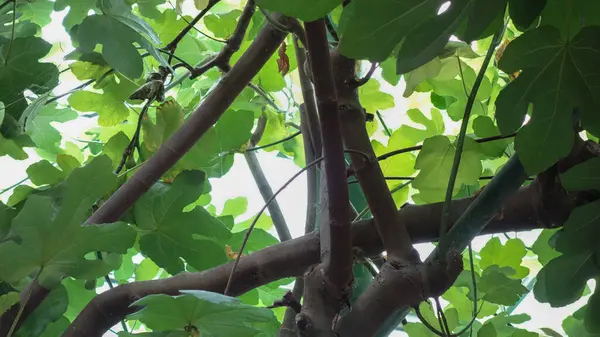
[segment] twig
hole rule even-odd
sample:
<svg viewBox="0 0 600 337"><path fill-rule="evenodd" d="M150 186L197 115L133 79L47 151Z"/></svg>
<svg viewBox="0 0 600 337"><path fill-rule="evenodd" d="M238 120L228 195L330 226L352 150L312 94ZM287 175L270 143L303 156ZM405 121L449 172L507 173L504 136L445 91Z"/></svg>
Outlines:
<svg viewBox="0 0 600 337"><path fill-rule="evenodd" d="M336 42L339 42L339 37L333 24L330 13L328 14L325 21L327 29L329 33Z"/></svg>
<svg viewBox="0 0 600 337"><path fill-rule="evenodd" d="M114 69L110 69L104 73L98 80L94 79L91 79L71 89L66 92L53 97L47 100L45 104L49 104L57 100L74 92L75 91L80 90L95 82L101 83L106 77L114 72Z"/></svg>
<svg viewBox="0 0 600 337"><path fill-rule="evenodd" d="M387 125L384 120L383 117L379 111L378 109L376 112L376 114L378 119L382 125L382 126L384 129L384 133L389 137L391 137L392 133L390 129L387 126Z"/></svg>
<svg viewBox="0 0 600 337"><path fill-rule="evenodd" d="M26 177L21 180L6 188L1 191L0 190L0 195L1 195L9 191L27 181L31 178L28 177Z"/></svg>
<svg viewBox="0 0 600 337"><path fill-rule="evenodd" d="M192 29L209 10L220 1L218 0L209 0L209 1L206 7L190 22L188 24L171 42L166 45L164 49L174 52L178 45L186 34ZM170 64L170 59L169 62Z"/></svg>
<svg viewBox="0 0 600 337"><path fill-rule="evenodd" d="M238 252L234 265L230 272L226 287L225 286L224 294L227 295L229 294L232 283L233 278L241 257L244 249L248 241L249 237L257 222L260 217L269 205L277 196L280 193L292 182L299 176L304 172L324 159L320 157L309 164L295 174L271 196L259 211L252 222L248 229L246 233L243 241Z"/></svg>
<svg viewBox="0 0 600 337"><path fill-rule="evenodd" d="M5 65L7 65L10 58L11 53L14 40L15 29L16 23L16 0L12 0L13 6L12 13L12 17L11 34L8 47L7 50L6 56L4 62Z"/></svg>
<svg viewBox="0 0 600 337"><path fill-rule="evenodd" d="M467 101L463 118L457 141L453 163L450 174L443 207L440 229L440 243L445 239L448 228L448 222L450 215L450 205L454 192L454 188L462 155L468 123L477 93L485 75L485 72L491 60L496 47L501 40L504 33L505 25L502 29L495 34L489 47L476 79L474 83Z"/></svg>
<svg viewBox="0 0 600 337"><path fill-rule="evenodd" d="M248 86L252 89L260 96L271 106L277 111L277 112L286 114L288 112L287 111L280 109L275 102L261 87L250 82L249 84L248 82Z"/></svg>
<svg viewBox="0 0 600 337"><path fill-rule="evenodd" d="M359 87L367 83L370 79L377 68L378 67L378 63L371 63L371 66L369 70L366 75L362 78L358 79L354 84L354 86Z"/></svg>
<svg viewBox="0 0 600 337"><path fill-rule="evenodd" d="M268 203L268 209L281 242L286 241L291 239L291 235L283 214L276 199L274 198L272 189L260 165L258 158L254 152L245 152L244 155L255 182L266 204L272 198L272 202ZM263 134L266 126L266 119L264 113L259 120L258 127L252 135L250 143L252 145L256 144L259 141Z"/></svg>
<svg viewBox="0 0 600 337"><path fill-rule="evenodd" d="M254 14L255 8L254 0L248 0L240 17L232 36L228 39L226 44L217 55L209 59L206 63L190 72L190 78L193 79L200 76L213 67L217 67L222 71L227 73L230 69L230 60L233 54L239 50L252 16Z"/></svg>
<svg viewBox="0 0 600 337"><path fill-rule="evenodd" d="M260 146L246 149L244 152L250 152L255 151L273 146L283 143L296 137L301 134L301 130L296 132L286 137L275 142Z"/></svg>
<svg viewBox="0 0 600 337"><path fill-rule="evenodd" d="M424 145L418 145L409 147L396 150L383 154L377 157L377 161L382 161L387 159L393 156L405 153L421 150ZM508 135L500 135L482 138L474 139L475 142L480 143L484 143L499 140L515 137L517 133L513 133ZM348 175L353 175L354 173L352 172Z"/></svg>
<svg viewBox="0 0 600 337"><path fill-rule="evenodd" d="M228 41L224 40L218 39L207 34L202 31L193 25L192 26L192 27L195 31L208 38L214 41L222 43L226 43ZM188 25L191 25L190 21L185 18L185 16L181 15L178 16ZM176 13L179 14L176 9L177 9L175 5L173 5L171 1L168 1L169 4Z"/></svg>

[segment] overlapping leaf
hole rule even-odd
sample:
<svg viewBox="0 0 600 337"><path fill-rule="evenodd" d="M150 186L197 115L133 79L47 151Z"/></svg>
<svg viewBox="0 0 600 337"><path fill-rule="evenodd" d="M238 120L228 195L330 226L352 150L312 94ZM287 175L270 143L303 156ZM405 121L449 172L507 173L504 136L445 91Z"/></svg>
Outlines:
<svg viewBox="0 0 600 337"><path fill-rule="evenodd" d="M201 207L196 207L187 212L183 211L184 207L194 202L201 194L205 173L198 171L186 171L179 174L172 184L157 183L143 196L135 203L133 211L136 223L140 230L141 236L139 243L141 252L152 259L159 266L173 275L185 270L182 258L195 270L203 270L226 262L225 251L225 243L231 235L227 227Z"/></svg>
<svg viewBox="0 0 600 337"><path fill-rule="evenodd" d="M431 138L426 139L415 163L415 168L421 170L413 181L412 185L420 191L419 195L422 200L429 202L436 202L443 201L444 199L455 152L455 147L446 136L436 136ZM479 145L470 138L466 138L465 141L461 160L454 189L454 193L458 192L462 185L472 185L476 184L481 174L482 168Z"/></svg>
<svg viewBox="0 0 600 337"><path fill-rule="evenodd" d="M496 113L500 130L506 134L516 131L523 122L529 103L533 103L533 111L530 122L522 128L515 140L515 147L524 166L529 174L536 174L547 168L570 152L574 138L573 109L579 106L583 113L583 126L592 132L599 130L600 122L594 109L597 104L596 94L600 81L600 65L595 61L600 51L600 27L585 27L572 40L563 40L558 29L550 26L543 26L523 34L508 45L498 65L504 72L511 73L522 70L521 74L503 89L496 100Z"/></svg>
<svg viewBox="0 0 600 337"><path fill-rule="evenodd" d="M342 4L342 0L257 0L257 5L270 10L298 18L304 21L313 21L323 17L332 10L339 5Z"/></svg>
<svg viewBox="0 0 600 337"><path fill-rule="evenodd" d="M153 330L158 331L183 331L186 326L200 336L229 336L250 337L255 336L259 333L277 332L279 324L270 309L256 307L241 303L238 299L211 292L201 291L185 291L184 295L173 297L161 294L147 296L133 304L144 308L128 317L132 319L137 319Z"/></svg>
<svg viewBox="0 0 600 337"><path fill-rule="evenodd" d="M3 124L3 134L6 136L12 136L6 133L6 123L15 123L19 120L27 105L23 95L24 90L29 89L37 94L43 94L54 88L58 82L58 68L53 63L42 63L38 61L50 51L51 45L39 37L31 36L29 37L15 38L12 42L8 39L0 38L0 45L2 48L0 67L0 87L4 88L0 92L0 101L4 103L6 113Z"/></svg>
<svg viewBox="0 0 600 337"><path fill-rule="evenodd" d="M97 199L114 188L116 177L112 172L109 157L103 156L94 159L83 168L75 169L63 184L59 194L60 198L54 200L49 196L33 195L28 198L20 213L12 221L11 230L19 239L19 244L12 241L0 243L0 254L12 258L0 260L0 278L11 283L35 272L39 273L39 282L48 289L54 287L64 274L79 278L92 279L103 275L111 269L106 263L100 260L86 260L83 256L89 252L100 251L123 253L132 246L136 235L135 230L123 223L88 226L82 227L82 223L90 213L91 207Z"/></svg>

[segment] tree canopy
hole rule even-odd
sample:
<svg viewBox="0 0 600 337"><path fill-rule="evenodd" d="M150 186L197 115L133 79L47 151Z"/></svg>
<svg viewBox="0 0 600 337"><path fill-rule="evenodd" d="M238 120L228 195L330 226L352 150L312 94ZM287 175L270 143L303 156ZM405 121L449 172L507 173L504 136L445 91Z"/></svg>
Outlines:
<svg viewBox="0 0 600 337"><path fill-rule="evenodd" d="M27 178L17 182L19 174L2 170L15 184L1 191L0 214L0 337L102 336L112 332L120 337L141 336L387 336L397 329L412 337L444 336L513 337L543 336L600 337L600 244L600 145L600 3L587 0L169 0L3 0L0 11L0 160L14 162L40 158L26 168ZM241 163L247 164L265 204L258 214L248 214L248 200L238 195L217 209L213 184ZM306 235L293 238L286 223L290 220L277 203L276 196L301 174L306 175ZM555 308L582 302L575 312L560 318L562 331L546 327L526 328L531 315L514 313L528 294ZM269 152L293 163L297 169L283 186L271 186L265 175L281 173L275 168L263 170L257 153ZM533 244L525 243L515 232L541 230ZM414 244L437 243L429 256L418 256ZM58 124L76 125L76 138L63 137ZM480 249L473 249L470 242L482 234L493 234ZM50 29L61 28L68 41L52 41Z"/></svg>

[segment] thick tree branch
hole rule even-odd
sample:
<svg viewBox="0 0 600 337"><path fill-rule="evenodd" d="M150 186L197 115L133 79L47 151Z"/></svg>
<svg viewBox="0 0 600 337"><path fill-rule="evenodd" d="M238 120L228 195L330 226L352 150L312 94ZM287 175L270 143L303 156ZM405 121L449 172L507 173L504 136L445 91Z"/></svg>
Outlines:
<svg viewBox="0 0 600 337"><path fill-rule="evenodd" d="M401 225L392 229L388 224L398 224L396 206L383 175L366 130L365 112L359 102L357 88L354 81L356 77L355 70L355 60L347 58L336 51L332 56L336 78L335 85L340 106L342 110L342 127L345 145L349 149L357 150L366 154L372 159L367 161L362 157L354 154L350 155L352 166L363 191L390 260L405 265L410 263L414 258L413 249L410 238Z"/></svg>
<svg viewBox="0 0 600 337"><path fill-rule="evenodd" d="M137 282L118 286L95 297L79 315L62 337L100 336L125 316L140 308L131 308L130 304L138 299L151 294L161 293L177 295L179 290L196 289L218 292L224 291L233 262L198 273L184 273L165 279ZM494 217L480 234L486 234L529 230L539 228L551 228L562 224L568 215L577 205L575 201L580 193L568 194L557 185L543 186L537 178L531 185L523 188L504 203L501 217ZM319 262L320 258L318 233L314 232L242 257L231 290L232 295L239 295L257 287L285 277L301 276L308 267ZM439 233L439 225L442 209L442 202L424 205L409 205L399 210L398 221L405 225L414 243L435 241ZM365 220L352 225L353 245L359 248L368 256L377 256L382 252L383 247L372 220ZM468 207L475 198L467 198L452 201L450 224L453 224ZM597 156L584 148L579 157ZM551 208L544 207L548 199L552 200ZM553 208L561 208L559 213Z"/></svg>
<svg viewBox="0 0 600 337"><path fill-rule="evenodd" d="M305 276L304 304L301 313L295 318L300 333L309 336L321 336L333 335L332 322L350 292L353 276L352 268L353 264L350 220L349 213L349 194L345 176L346 170L338 107L324 19L305 23L308 51L314 85L319 118L321 122L321 135L323 143L324 170L326 178L329 218L326 224L320 228L320 247L322 263L311 267Z"/></svg>

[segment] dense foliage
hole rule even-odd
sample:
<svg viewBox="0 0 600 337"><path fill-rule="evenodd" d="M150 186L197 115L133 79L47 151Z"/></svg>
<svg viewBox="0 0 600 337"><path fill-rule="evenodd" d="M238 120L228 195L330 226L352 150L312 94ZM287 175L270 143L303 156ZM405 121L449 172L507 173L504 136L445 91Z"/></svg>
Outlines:
<svg viewBox="0 0 600 337"><path fill-rule="evenodd" d="M329 50L357 61L355 87L367 121L361 127L368 133L374 157L351 148L343 125L345 143L353 156L366 156L382 173L397 209L409 201L418 206L440 204L439 215L435 232L422 241L433 241L450 220L441 211L442 204L452 209L448 199L474 198L515 152L529 178L525 186L545 179L578 202L569 209L556 202L532 200L531 215L520 220L531 225L509 224L504 231L547 227L530 248L519 237L491 238L480 251L464 251L464 269L443 292L444 309L423 301L409 321L401 325L402 315L391 321L411 336L434 336L446 330L466 336L562 336L549 328L529 331L516 325L529 321L529 315L512 313L530 291L538 301L560 308L586 297L588 303L562 321L563 333L570 337L600 336L600 288L588 287L600 278L599 219L600 157L562 165L582 140L597 142L600 135L600 4L590 0L353 0L258 0L252 1L184 0L5 0L0 5L0 155L24 161L32 149L41 159L27 168L29 182L3 190L11 195L0 208L0 336L99 336L106 332L88 320L115 322L120 336L276 336L287 310L272 304L285 302L287 288L304 269L273 278L279 242L290 239L268 191L262 194L271 212L247 220L247 201L243 198L229 199L220 213L212 203L210 178L220 178L244 158L251 164L255 151L271 151L310 171L320 160L320 148L314 147L320 130L308 130L306 116L315 113L310 81L315 82L317 105L322 109L317 65L306 60L305 50L315 41L309 29L287 27L276 12L296 19L302 24L326 18ZM254 274L240 262L245 284L229 294L229 268L238 257L248 256L267 247L273 248ZM378 216L364 185L349 176L349 200L356 211L354 222ZM352 305L367 287L380 267L363 257L355 260ZM72 49L44 41L42 30L58 12L65 14L61 24L71 39ZM79 140L63 139L53 124L92 118L98 122L93 128L81 130ZM207 110L213 111L197 142L174 149L175 139L188 142L194 130L176 133ZM272 54L262 55L250 47L268 38L264 27L275 27L273 36L290 32ZM104 288L129 292L118 308L90 302ZM130 204L112 218L99 211L98 222L87 220L98 210L115 208L106 200L118 194ZM403 98L424 101L419 107L402 111L399 101L383 89L404 90ZM258 66L249 85L231 80L237 64L240 73ZM391 129L384 121L385 114L404 114L406 123ZM327 170L329 152L324 151L325 163L308 178L317 193L319 174ZM308 222L319 222L322 210L309 202ZM537 207L564 214L562 221L545 219ZM148 160L156 155L169 167L149 167ZM59 83L73 83L72 90L58 92ZM184 281L188 275L220 281ZM503 208L494 218L499 222L511 209ZM136 183L146 187L126 197ZM459 133L448 127L453 121L461 124ZM174 280L167 283L138 283L147 280ZM90 317L85 309L111 318ZM254 166L253 173L260 185L260 169ZM323 145L327 147L327 130L323 130ZM252 54L266 61L252 63ZM332 67L336 81L341 67Z"/></svg>

